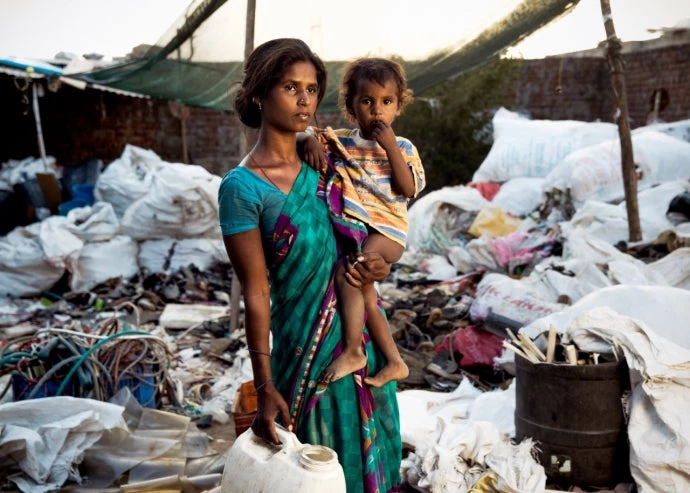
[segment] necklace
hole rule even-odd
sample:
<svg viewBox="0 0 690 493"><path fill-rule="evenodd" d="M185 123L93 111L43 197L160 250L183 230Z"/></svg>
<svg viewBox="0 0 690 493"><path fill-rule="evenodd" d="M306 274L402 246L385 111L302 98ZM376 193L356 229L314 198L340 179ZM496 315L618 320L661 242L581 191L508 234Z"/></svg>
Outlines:
<svg viewBox="0 0 690 493"><path fill-rule="evenodd" d="M264 169L264 167L260 166L255 159L251 153L250 152L249 156L251 160L254 164L261 172L266 179L276 188L279 190L281 189L273 182Z"/></svg>

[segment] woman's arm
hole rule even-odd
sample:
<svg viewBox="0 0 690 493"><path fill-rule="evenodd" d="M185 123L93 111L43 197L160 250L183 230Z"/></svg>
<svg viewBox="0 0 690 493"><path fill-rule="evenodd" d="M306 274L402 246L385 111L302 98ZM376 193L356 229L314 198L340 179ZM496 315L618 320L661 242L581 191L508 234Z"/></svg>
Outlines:
<svg viewBox="0 0 690 493"><path fill-rule="evenodd" d="M223 237L226 249L233 267L242 287L245 306L245 323L247 343L249 347L255 386L257 390L258 410L257 415L252 425L252 429L257 436L275 444L280 443L275 427L274 419L279 415L284 426L291 428L288 407L284 399L273 384L269 354L270 312L270 289L259 229L253 229L248 231Z"/></svg>

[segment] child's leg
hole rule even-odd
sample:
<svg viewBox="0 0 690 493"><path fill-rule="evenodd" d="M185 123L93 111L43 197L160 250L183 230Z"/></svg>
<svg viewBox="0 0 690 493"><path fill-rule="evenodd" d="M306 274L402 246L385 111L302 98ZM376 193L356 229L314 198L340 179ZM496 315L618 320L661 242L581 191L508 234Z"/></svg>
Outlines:
<svg viewBox="0 0 690 493"><path fill-rule="evenodd" d="M366 364L366 357L362 348L362 338L364 323L364 315L365 311L364 300L361 290L349 284L344 275L345 269L342 265L335 274L335 282L343 333L343 351L324 371L320 378L321 383L329 383L363 368Z"/></svg>
<svg viewBox="0 0 690 493"><path fill-rule="evenodd" d="M366 384L379 387L392 380L400 380L406 378L409 374L409 369L400 355L390 332L388 323L378 307L376 291L373 284L363 286L362 291L367 317L367 326L373 340L381 350L387 361L386 366L376 375L365 379ZM403 247L380 234L371 233L363 245L363 252L378 252L389 262L396 262L402 254Z"/></svg>
<svg viewBox="0 0 690 493"><path fill-rule="evenodd" d="M380 387L392 380L400 380L406 378L409 374L409 369L399 353L397 346L390 333L389 326L377 303L377 295L373 284L364 285L363 290L367 316L367 327L372 338L382 352L387 361L386 365L375 375L366 378L364 382L375 387Z"/></svg>

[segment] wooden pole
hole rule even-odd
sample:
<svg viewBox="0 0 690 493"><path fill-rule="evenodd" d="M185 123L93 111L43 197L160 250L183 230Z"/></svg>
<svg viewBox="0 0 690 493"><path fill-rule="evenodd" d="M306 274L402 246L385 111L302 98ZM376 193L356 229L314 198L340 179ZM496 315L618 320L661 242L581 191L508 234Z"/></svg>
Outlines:
<svg viewBox="0 0 690 493"><path fill-rule="evenodd" d="M188 164L189 162L188 145L187 141L186 128L186 117L182 117L180 121L181 121L181 133L182 147L183 163Z"/></svg>
<svg viewBox="0 0 690 493"><path fill-rule="evenodd" d="M247 0L246 26L245 33L245 46L244 55L245 63L253 50L254 46L255 18L256 0Z"/></svg>
<svg viewBox="0 0 690 493"><path fill-rule="evenodd" d="M43 135L38 96L38 82L34 80L32 83L32 104L36 128L39 151L42 162L44 167L44 171L48 171L47 159Z"/></svg>
<svg viewBox="0 0 690 493"><path fill-rule="evenodd" d="M637 181L631 136L623 64L621 54L622 44L615 31L609 0L600 0L602 13L607 39L606 53L611 73L611 82L616 105L615 117L618 125L621 150L621 162L629 230L629 241L638 241L642 239L637 193Z"/></svg>
<svg viewBox="0 0 690 493"><path fill-rule="evenodd" d="M255 16L256 4L256 0L247 0L245 40L244 54L245 64L254 47ZM238 279L234 272L233 273L231 293L230 332L236 330L239 324L239 312L241 292L241 287ZM239 156L241 158L247 154L250 134L250 130L246 125L240 135L239 144Z"/></svg>

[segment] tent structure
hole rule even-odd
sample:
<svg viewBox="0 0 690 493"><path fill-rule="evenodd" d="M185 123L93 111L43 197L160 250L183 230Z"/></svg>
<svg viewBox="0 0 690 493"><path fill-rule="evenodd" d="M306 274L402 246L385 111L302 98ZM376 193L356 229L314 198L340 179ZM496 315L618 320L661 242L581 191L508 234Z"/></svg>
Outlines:
<svg viewBox="0 0 690 493"><path fill-rule="evenodd" d="M257 1L255 20L256 44L278 37L299 37L309 43L326 61L330 81L339 80L344 64L357 56L374 55L395 57L405 65L411 89L417 93L494 59L506 49L573 8L580 0L489 0L479 3L467 0L452 0L453 5L463 4L463 15L455 19L445 14L451 0L436 1L422 7L411 0L350 0L347 12L342 12L315 0L297 0L287 3ZM219 0L194 0L178 20L143 57L93 72L70 75L86 82L175 101L195 106L231 111L233 94L242 75L247 1ZM330 82L321 111L335 110L337 103L337 84ZM416 55L403 59L395 50L404 44L417 47Z"/></svg>

